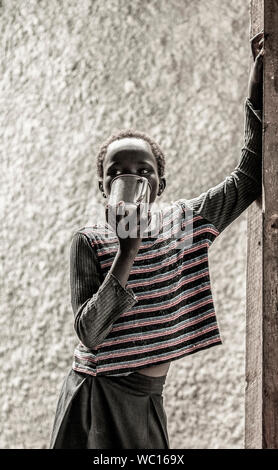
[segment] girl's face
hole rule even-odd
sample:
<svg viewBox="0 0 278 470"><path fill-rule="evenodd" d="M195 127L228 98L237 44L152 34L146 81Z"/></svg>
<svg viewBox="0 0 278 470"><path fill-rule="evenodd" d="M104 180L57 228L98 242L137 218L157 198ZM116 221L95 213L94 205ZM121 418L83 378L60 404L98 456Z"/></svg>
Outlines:
<svg viewBox="0 0 278 470"><path fill-rule="evenodd" d="M166 181L164 177L159 178L156 158L155 158L153 154L149 143L142 139L131 137L127 137L112 142L108 147L107 152L103 164L103 180L99 179L99 189L109 197L111 189L111 183L113 178L121 174L132 174L142 176L148 179L151 186L150 203L154 202L158 193L161 194L165 188L166 184Z"/></svg>

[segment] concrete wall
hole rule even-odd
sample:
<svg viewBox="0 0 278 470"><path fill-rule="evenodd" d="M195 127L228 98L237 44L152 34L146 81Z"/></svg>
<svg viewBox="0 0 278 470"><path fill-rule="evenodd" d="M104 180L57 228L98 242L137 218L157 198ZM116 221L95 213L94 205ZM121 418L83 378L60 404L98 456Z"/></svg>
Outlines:
<svg viewBox="0 0 278 470"><path fill-rule="evenodd" d="M3 0L0 12L2 53L1 76L1 203L3 219L0 224L1 236L1 368L0 372L1 418L0 448L47 448L59 392L65 374L72 362L73 349L76 343L69 292L69 242L74 229L97 217L97 207L105 202L98 190L95 163L96 152L104 139L117 129L132 126L151 134L159 143L167 155L167 188L160 201L194 197L222 180L238 163L243 142L244 107L249 71L249 5L247 0L151 0L107 0ZM209 255L214 302L224 344L172 362L164 392L171 448L243 448L244 444L246 218L246 211L224 231L211 247Z"/></svg>

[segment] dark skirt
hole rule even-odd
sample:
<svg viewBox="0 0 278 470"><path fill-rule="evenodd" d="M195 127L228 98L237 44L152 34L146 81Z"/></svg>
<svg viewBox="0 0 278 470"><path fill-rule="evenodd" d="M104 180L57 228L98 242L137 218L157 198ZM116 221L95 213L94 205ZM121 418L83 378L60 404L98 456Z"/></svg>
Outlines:
<svg viewBox="0 0 278 470"><path fill-rule="evenodd" d="M93 376L77 372L70 369L63 383L58 401L50 444L50 448L55 449L170 449L167 428L167 418L164 408L162 391L167 376L151 377L136 372L126 376Z"/></svg>

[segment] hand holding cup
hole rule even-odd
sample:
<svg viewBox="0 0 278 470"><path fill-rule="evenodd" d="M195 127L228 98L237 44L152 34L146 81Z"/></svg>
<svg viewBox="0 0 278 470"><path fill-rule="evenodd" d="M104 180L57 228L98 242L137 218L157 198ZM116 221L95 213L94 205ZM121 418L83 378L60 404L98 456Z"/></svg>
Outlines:
<svg viewBox="0 0 278 470"><path fill-rule="evenodd" d="M144 232L145 232L151 221L151 212L148 208L148 204L144 203L126 203L123 201L119 201L118 203L111 205L108 203L105 209L105 215L106 221L112 228L115 232L119 240L121 252L131 252L138 251L140 247Z"/></svg>

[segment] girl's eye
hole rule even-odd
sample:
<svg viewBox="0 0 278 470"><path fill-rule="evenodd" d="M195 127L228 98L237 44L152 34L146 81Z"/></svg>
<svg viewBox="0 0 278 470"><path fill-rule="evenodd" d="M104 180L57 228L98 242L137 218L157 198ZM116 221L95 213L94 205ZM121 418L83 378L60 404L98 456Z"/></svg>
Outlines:
<svg viewBox="0 0 278 470"><path fill-rule="evenodd" d="M108 175L110 176L113 176L119 173L120 172L122 171L120 170L114 170L110 172L109 173ZM144 174L149 173L149 169L145 168L143 168L138 171L143 172L147 172Z"/></svg>

